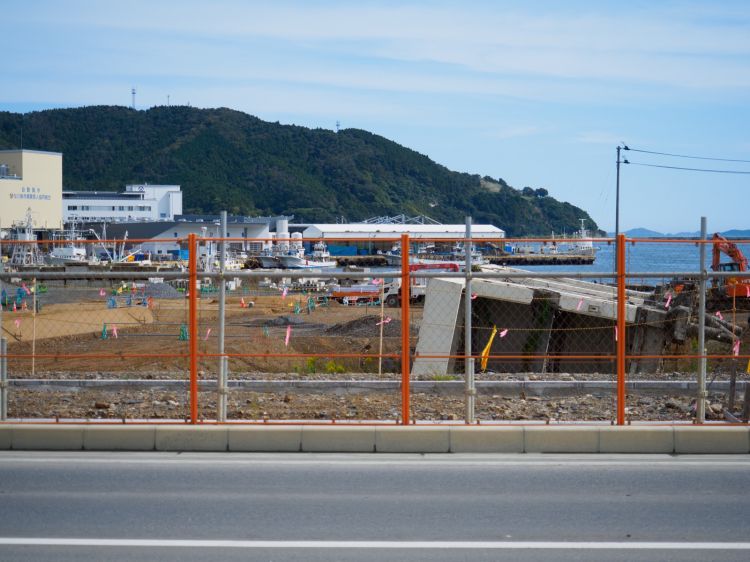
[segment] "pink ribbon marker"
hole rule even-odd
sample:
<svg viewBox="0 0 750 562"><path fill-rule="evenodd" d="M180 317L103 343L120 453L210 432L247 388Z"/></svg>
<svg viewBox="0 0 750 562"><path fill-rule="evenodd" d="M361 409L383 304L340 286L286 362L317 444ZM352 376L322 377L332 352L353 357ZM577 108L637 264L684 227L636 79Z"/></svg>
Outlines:
<svg viewBox="0 0 750 562"><path fill-rule="evenodd" d="M292 328L291 325L288 325L287 328L285 340L285 346L288 346L289 344L291 333Z"/></svg>
<svg viewBox="0 0 750 562"><path fill-rule="evenodd" d="M99 296L102 297L106 296L106 293L104 289L102 287L99 292Z"/></svg>
<svg viewBox="0 0 750 562"><path fill-rule="evenodd" d="M241 308L245 308L246 307L246 303L245 302L244 297L241 297L241 301L240 302Z"/></svg>
<svg viewBox="0 0 750 562"><path fill-rule="evenodd" d="M504 338L508 333L509 330L508 329L504 329L499 333L499 337L502 338Z"/></svg>
<svg viewBox="0 0 750 562"><path fill-rule="evenodd" d="M20 328L21 322L21 320L17 318L16 318L14 322L17 329Z"/></svg>
<svg viewBox="0 0 750 562"><path fill-rule="evenodd" d="M114 325L112 327L112 334L114 338L118 338L118 334L117 327L118 326Z"/></svg>
<svg viewBox="0 0 750 562"><path fill-rule="evenodd" d="M736 340L733 346L733 354L734 356L738 356L740 351L740 339Z"/></svg>
<svg viewBox="0 0 750 562"><path fill-rule="evenodd" d="M30 294L31 294L31 292L27 287L25 283L22 283L22 289L25 291L27 295Z"/></svg>
<svg viewBox="0 0 750 562"><path fill-rule="evenodd" d="M470 300L474 300L479 297L478 296L476 293L472 293L470 298L472 299Z"/></svg>
<svg viewBox="0 0 750 562"><path fill-rule="evenodd" d="M288 290L285 286L282 292L282 299L286 298Z"/></svg>
<svg viewBox="0 0 750 562"><path fill-rule="evenodd" d="M667 299L665 304L665 308L669 308L670 305L672 300L672 296L670 292L667 296Z"/></svg>
<svg viewBox="0 0 750 562"><path fill-rule="evenodd" d="M379 285L383 283L383 279L373 279L372 284L375 285Z"/></svg>
<svg viewBox="0 0 750 562"><path fill-rule="evenodd" d="M375 324L377 325L381 325L389 323L393 320L392 319L391 317L386 317L381 321Z"/></svg>
<svg viewBox="0 0 750 562"><path fill-rule="evenodd" d="M206 334L204 338L204 341L207 341L209 337L211 332L211 328L208 328Z"/></svg>
<svg viewBox="0 0 750 562"><path fill-rule="evenodd" d="M618 341L618 330L617 326L614 327L615 337L615 341Z"/></svg>
<svg viewBox="0 0 750 562"><path fill-rule="evenodd" d="M723 320L723 317L720 311L717 311L715 314L715 316L719 318L721 320Z"/></svg>
<svg viewBox="0 0 750 562"><path fill-rule="evenodd" d="M576 309L578 311L580 310L583 304L583 298L581 298L578 303Z"/></svg>
<svg viewBox="0 0 750 562"><path fill-rule="evenodd" d="M749 298L750 298L750 285L747 285L746 288L746 297Z"/></svg>

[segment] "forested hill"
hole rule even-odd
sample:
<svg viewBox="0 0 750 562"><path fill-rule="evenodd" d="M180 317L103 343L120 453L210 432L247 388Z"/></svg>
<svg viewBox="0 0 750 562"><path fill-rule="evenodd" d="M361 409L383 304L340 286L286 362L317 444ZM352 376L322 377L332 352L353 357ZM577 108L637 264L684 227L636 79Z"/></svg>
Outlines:
<svg viewBox="0 0 750 562"><path fill-rule="evenodd" d="M585 218L590 229L598 228L585 211L550 197L544 188L515 190L500 179L450 171L421 154L363 130L346 129L339 132L270 123L244 113L228 109L198 109L184 106L156 107L142 112L123 107L97 106L71 109L57 109L21 114L0 112L0 149L19 148L23 129L23 148L63 152L64 156L64 187L68 190L120 190L127 183L174 183L183 186L185 213L216 213L224 208L233 214L293 214L299 222L334 222L339 216L354 221L381 215L426 215L445 223L463 223L465 215L471 215L476 223L491 223L505 230L509 236L571 232L579 228L579 218Z"/></svg>

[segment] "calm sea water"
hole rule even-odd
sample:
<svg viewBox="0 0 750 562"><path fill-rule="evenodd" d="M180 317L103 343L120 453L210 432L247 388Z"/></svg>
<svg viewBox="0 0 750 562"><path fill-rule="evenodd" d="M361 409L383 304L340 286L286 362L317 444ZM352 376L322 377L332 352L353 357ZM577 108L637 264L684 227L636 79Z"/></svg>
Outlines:
<svg viewBox="0 0 750 562"><path fill-rule="evenodd" d="M683 242L646 242L628 243L626 247L626 267L629 272L700 272L700 247L694 240L687 240ZM595 261L593 265L579 266L539 266L528 268L533 271L570 271L593 272L615 272L615 244L596 244L597 250ZM706 269L710 271L712 256L712 244L706 244ZM738 244L745 256L750 256L750 244ZM727 256L723 256L721 261L730 261Z"/></svg>

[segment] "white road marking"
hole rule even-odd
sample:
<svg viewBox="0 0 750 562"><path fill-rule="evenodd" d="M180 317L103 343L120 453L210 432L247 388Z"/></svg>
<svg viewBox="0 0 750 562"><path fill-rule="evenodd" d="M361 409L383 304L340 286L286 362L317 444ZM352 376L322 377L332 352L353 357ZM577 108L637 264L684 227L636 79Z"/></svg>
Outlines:
<svg viewBox="0 0 750 562"><path fill-rule="evenodd" d="M285 541L273 540L199 540L123 539L65 538L9 538L0 538L0 545L43 546L126 547L208 548L274 549L446 549L469 550L487 549L498 550L527 550L532 549L555 550L750 550L750 542L606 542L558 541L352 541L294 540Z"/></svg>

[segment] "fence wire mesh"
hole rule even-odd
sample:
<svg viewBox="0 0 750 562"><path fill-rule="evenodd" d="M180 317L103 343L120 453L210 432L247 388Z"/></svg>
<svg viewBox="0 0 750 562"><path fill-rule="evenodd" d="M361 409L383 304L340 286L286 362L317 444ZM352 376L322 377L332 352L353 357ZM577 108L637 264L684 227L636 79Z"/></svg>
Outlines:
<svg viewBox="0 0 750 562"><path fill-rule="evenodd" d="M303 269L261 267L268 240L225 240L235 252L223 276L218 274L220 239L199 239L193 248L183 239L163 241L168 250L159 250L158 241L3 241L2 321L9 418L222 420L220 397L225 396L227 421L406 421L557 422L618 420L618 280L616 244L611 240L502 240L408 240L384 239L379 247L371 240L346 240L347 254L319 267L306 256ZM698 415L698 383L703 359L706 364L706 419L736 421L747 417L745 394L748 378L747 331L750 282L731 247L717 241L636 239L624 244L624 324L626 397L623 404L626 421L691 421ZM704 353L699 346L701 269L707 271ZM318 241L293 238L284 247L312 250ZM191 294L190 252L197 284ZM239 256L242 248L255 248L258 256ZM735 241L739 251L748 251L748 241ZM472 248L468 276L465 247ZM222 372L227 378L226 392L221 389ZM701 267L701 244L707 254Z"/></svg>

